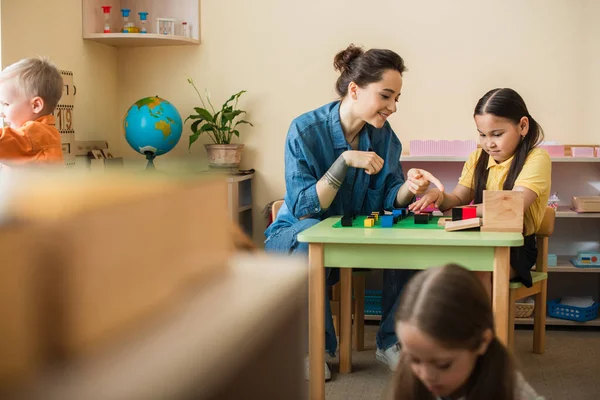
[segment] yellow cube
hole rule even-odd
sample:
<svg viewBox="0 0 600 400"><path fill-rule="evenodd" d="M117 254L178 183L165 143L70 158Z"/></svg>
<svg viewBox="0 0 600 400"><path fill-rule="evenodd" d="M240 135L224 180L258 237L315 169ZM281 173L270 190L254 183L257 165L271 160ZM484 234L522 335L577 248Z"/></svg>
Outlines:
<svg viewBox="0 0 600 400"><path fill-rule="evenodd" d="M364 221L364 227L373 227L375 222L373 218L366 218Z"/></svg>
<svg viewBox="0 0 600 400"><path fill-rule="evenodd" d="M373 215L375 219L375 221L378 221L379 217L379 212L372 212L371 216L372 215Z"/></svg>

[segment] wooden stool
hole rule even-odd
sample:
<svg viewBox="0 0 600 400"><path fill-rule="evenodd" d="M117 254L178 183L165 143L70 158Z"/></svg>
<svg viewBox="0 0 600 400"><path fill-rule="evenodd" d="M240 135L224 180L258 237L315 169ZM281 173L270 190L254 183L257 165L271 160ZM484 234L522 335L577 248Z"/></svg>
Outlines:
<svg viewBox="0 0 600 400"><path fill-rule="evenodd" d="M509 293L509 325L508 346L512 351L514 348L514 333L516 310L516 301L535 294L534 323L534 329L533 352L537 354L543 354L545 349L545 328L546 322L547 280L548 276L547 271L548 245L548 240L554 231L555 215L555 210L549 207L546 210L540 229L536 234L538 253L535 270L532 273L533 286L529 289L520 283L511 283Z"/></svg>

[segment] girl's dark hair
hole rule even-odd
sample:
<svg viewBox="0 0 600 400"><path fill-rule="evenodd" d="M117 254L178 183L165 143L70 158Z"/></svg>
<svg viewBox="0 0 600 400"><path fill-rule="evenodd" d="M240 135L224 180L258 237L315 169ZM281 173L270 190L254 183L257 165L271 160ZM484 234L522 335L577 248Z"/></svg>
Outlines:
<svg viewBox="0 0 600 400"><path fill-rule="evenodd" d="M471 272L456 264L449 264L439 268L432 268L417 274L404 289L396 317L397 322L409 323L448 348L476 351L482 343L484 332L489 329L494 331L494 319L488 295L478 278ZM514 400L514 391L516 372L512 358L504 346L498 341L495 336L484 354L480 356L465 388L466 400ZM393 399L401 400L432 400L436 398L413 373L408 358L403 354L400 359L396 374Z"/></svg>
<svg viewBox="0 0 600 400"><path fill-rule="evenodd" d="M359 87L363 87L371 83L380 81L385 70L395 70L402 74L406 69L403 59L396 53L390 50L382 49L371 49L365 52L362 48L355 46L352 44L335 55L333 64L336 71L341 73L336 83L336 91L340 97L345 97L348 91L348 86L350 82L355 82Z"/></svg>
<svg viewBox="0 0 600 400"><path fill-rule="evenodd" d="M478 102L474 111L474 116L478 115L491 114L497 117L505 118L511 121L515 124L519 123L522 117L527 117L529 121L529 129L527 134L519 144L517 148L503 187L504 190L512 190L515 182L522 169L529 152L542 141L544 136L542 128L537 122L529 113L526 105L523 99L515 90L508 88L498 88L488 91ZM489 154L482 150L481 154L475 167L474 180L474 202L478 204L483 202L483 190L485 190L488 176L488 168Z"/></svg>

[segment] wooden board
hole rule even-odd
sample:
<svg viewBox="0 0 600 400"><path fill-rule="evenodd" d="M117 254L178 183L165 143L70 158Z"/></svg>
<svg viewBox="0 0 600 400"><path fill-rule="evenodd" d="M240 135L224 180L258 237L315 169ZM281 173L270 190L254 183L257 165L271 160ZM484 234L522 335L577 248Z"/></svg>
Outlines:
<svg viewBox="0 0 600 400"><path fill-rule="evenodd" d="M574 211L579 212L600 212L600 196L577 196L572 198L571 206Z"/></svg>
<svg viewBox="0 0 600 400"><path fill-rule="evenodd" d="M472 218L468 219L455 221L446 221L444 229L447 231L454 231L470 229L476 228L480 227L482 223L481 218Z"/></svg>
<svg viewBox="0 0 600 400"><path fill-rule="evenodd" d="M483 222L482 231L489 232L523 232L524 199L524 193L519 191L496 191L484 190L483 195Z"/></svg>

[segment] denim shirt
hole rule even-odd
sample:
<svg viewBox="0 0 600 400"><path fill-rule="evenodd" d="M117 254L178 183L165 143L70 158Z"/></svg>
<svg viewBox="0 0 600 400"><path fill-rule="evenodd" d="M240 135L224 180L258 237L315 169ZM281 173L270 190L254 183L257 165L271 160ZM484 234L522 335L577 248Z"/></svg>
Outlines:
<svg viewBox="0 0 600 400"><path fill-rule="evenodd" d="M313 218L321 220L331 216L355 213L366 215L374 211L393 208L398 190L404 182L404 175L400 164L401 144L388 122L380 130L366 123L360 132L358 151L375 151L384 161L383 167L379 173L370 176L361 168L348 168L346 176L331 205L326 209L321 208L316 189L316 184L343 152L352 149L345 138L339 116L340 101L335 101L295 118L292 122L287 135L285 151L285 179L286 187L285 204L280 208L276 220L264 231L267 238L282 228L291 226L303 217Z"/></svg>

